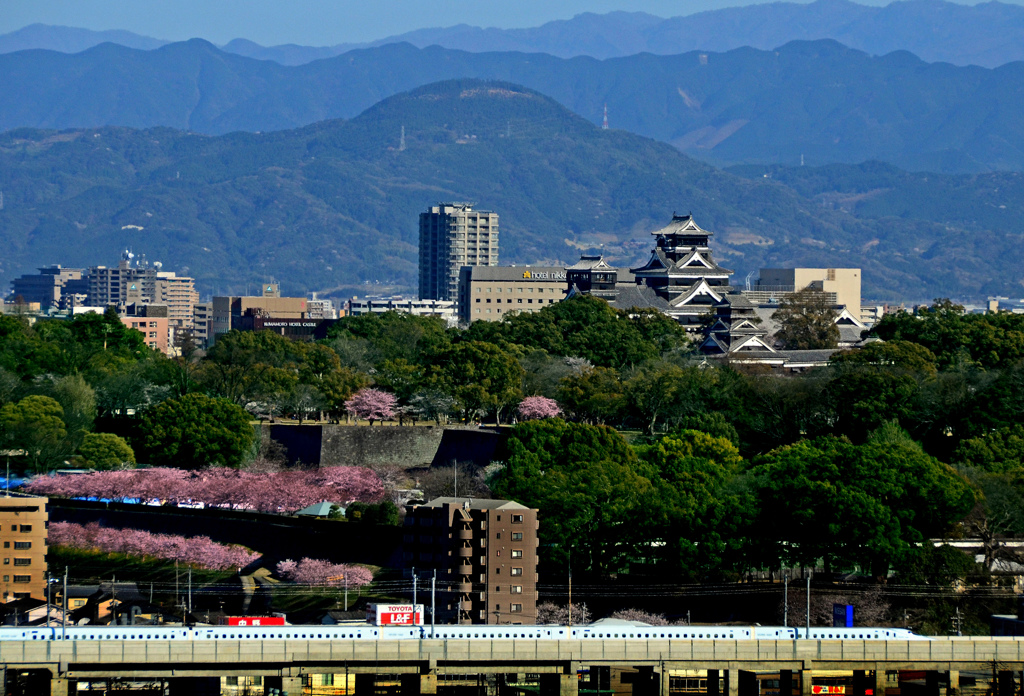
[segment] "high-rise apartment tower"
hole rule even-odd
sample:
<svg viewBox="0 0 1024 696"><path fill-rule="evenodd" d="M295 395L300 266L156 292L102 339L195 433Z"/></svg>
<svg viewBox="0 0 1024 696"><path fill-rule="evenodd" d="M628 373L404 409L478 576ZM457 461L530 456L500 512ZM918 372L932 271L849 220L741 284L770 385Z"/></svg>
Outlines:
<svg viewBox="0 0 1024 696"><path fill-rule="evenodd" d="M423 299L458 301L459 270L464 266L498 266L498 213L473 210L471 203L438 203L420 214L419 243L419 297Z"/></svg>

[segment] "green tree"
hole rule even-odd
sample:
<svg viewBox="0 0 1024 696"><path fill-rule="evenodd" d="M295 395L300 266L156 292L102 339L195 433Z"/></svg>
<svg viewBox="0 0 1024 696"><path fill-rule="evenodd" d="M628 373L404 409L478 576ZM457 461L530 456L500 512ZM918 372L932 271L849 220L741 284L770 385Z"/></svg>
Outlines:
<svg viewBox="0 0 1024 696"><path fill-rule="evenodd" d="M781 325L775 336L783 342L787 349L794 350L825 349L837 347L840 336L835 320L838 314L822 292L808 288L783 297L778 308L771 317Z"/></svg>
<svg viewBox="0 0 1024 696"><path fill-rule="evenodd" d="M134 451L124 439L116 435L108 433L86 433L78 451L83 460L84 465L88 468L100 470L107 470L127 468L133 468L136 461Z"/></svg>
<svg viewBox="0 0 1024 696"><path fill-rule="evenodd" d="M648 512L655 490L650 478L651 467L642 463L618 432L608 427L565 422L559 419L544 419L524 422L514 427L507 442L506 466L492 486L495 495L538 508L544 522L540 531L542 544L549 549L548 558L557 566L565 568L570 562L574 569L602 576L625 569L630 562L644 556L643 546L649 542L651 526Z"/></svg>
<svg viewBox="0 0 1024 696"><path fill-rule="evenodd" d="M637 369L625 384L627 403L631 406L634 416L649 434L653 435L659 421L671 421L691 416L704 410L707 403L707 393L711 376L695 365L684 367L668 361L652 361Z"/></svg>
<svg viewBox="0 0 1024 696"><path fill-rule="evenodd" d="M556 399L574 419L589 423L601 425L616 420L625 404L625 389L616 371L610 368L588 366L580 369L562 379L559 385Z"/></svg>
<svg viewBox="0 0 1024 696"><path fill-rule="evenodd" d="M192 393L179 398L167 400L147 412L143 420L144 447L147 460L154 464L192 469L210 465L238 467L250 452L255 441L255 434L249 414L245 410L225 399L214 398L198 393Z"/></svg>
<svg viewBox="0 0 1024 696"><path fill-rule="evenodd" d="M0 434L7 449L24 449L26 462L31 471L42 472L58 467L70 452L66 451L66 440L67 432L63 419L64 411L59 402L49 397L40 395L30 395L15 403L9 403L0 408Z"/></svg>
<svg viewBox="0 0 1024 696"><path fill-rule="evenodd" d="M195 376L199 383L212 394L229 400L239 405L266 399L289 392L298 381L299 365L303 348L298 344L272 331L245 332L234 330L218 337Z"/></svg>
<svg viewBox="0 0 1024 696"><path fill-rule="evenodd" d="M63 411L63 420L66 426L71 451L77 448L86 434L92 429L97 413L96 393L81 375L76 374L63 377L55 381L52 388L52 396L61 404Z"/></svg>
<svg viewBox="0 0 1024 696"><path fill-rule="evenodd" d="M1024 425L1019 424L986 433L982 436L965 440L961 443L954 456L955 461L993 473L1002 473L1019 472L1024 474Z"/></svg>
<svg viewBox="0 0 1024 696"><path fill-rule="evenodd" d="M846 366L866 366L934 378L937 372L937 363L935 355L924 346L909 341L892 340L872 342L858 349L841 351L830 357L830 364Z"/></svg>
<svg viewBox="0 0 1024 696"><path fill-rule="evenodd" d="M431 382L438 389L453 396L458 403L464 418L472 419L477 412L494 412L496 420L500 423L502 410L522 398L520 388L524 374L523 369L514 356L495 345L476 341L462 341L445 348L433 358L430 373Z"/></svg>
<svg viewBox="0 0 1024 696"><path fill-rule="evenodd" d="M823 558L827 569L851 568L856 564L883 578L892 564L921 541L944 533L950 525L964 517L975 504L975 493L969 482L949 467L913 447L873 443L857 446L833 437L824 437L777 449L758 459L752 471L761 514L756 526L767 561L809 565Z"/></svg>
<svg viewBox="0 0 1024 696"><path fill-rule="evenodd" d="M653 445L642 448L642 458L656 468L659 475L654 481L657 493L651 503L651 512L660 518L661 529L657 532L663 545L658 548L661 562L667 563L668 572L682 573L695 580L706 579L742 562L748 523L741 511L753 508L749 497L730 485L742 469L742 460L735 445L728 440L694 430L683 430L661 438Z"/></svg>
<svg viewBox="0 0 1024 696"><path fill-rule="evenodd" d="M845 434L857 442L862 442L870 432L891 421L908 422L913 412L914 402L918 392L918 384L913 376L868 368L845 370L828 383L824 394L834 417L830 419L829 429L836 434Z"/></svg>
<svg viewBox="0 0 1024 696"><path fill-rule="evenodd" d="M898 312L885 315L871 330L871 334L887 341L910 341L926 348L935 356L939 369L945 369L958 363L969 362L987 369L1013 366L1024 359L1024 316L1009 313L987 314L965 314L962 306L945 299L937 299L930 307L917 309L914 313Z"/></svg>

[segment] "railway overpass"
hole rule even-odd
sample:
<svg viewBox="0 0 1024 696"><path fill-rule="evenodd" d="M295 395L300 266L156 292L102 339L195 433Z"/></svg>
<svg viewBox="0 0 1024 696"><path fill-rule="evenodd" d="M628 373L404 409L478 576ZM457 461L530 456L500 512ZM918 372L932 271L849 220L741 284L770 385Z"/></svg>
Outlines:
<svg viewBox="0 0 1024 696"><path fill-rule="evenodd" d="M707 696L757 696L757 673L779 673L781 696L794 696L790 676L799 676L801 696L810 696L815 671L848 671L853 677L853 696L885 695L886 674L901 671L924 672L926 696L940 696L941 684L955 694L961 670L997 674L998 696L1016 693L1015 674L1024 670L1024 639L978 637L907 641L830 640L797 640L793 641L613 639L561 640L486 639L458 640L207 640L185 641L149 640L1 641L0 658L9 687L18 678L23 692L61 696L74 692L76 682L112 678L167 680L172 694L219 693L220 677L262 676L266 685L293 696L301 695L304 677L313 674L343 674L354 679L355 696L374 696L383 677L398 685L400 696L433 696L448 675L539 675L540 696L580 696L577 672L603 666L626 671L634 696L669 696L669 674L680 671L707 673Z"/></svg>

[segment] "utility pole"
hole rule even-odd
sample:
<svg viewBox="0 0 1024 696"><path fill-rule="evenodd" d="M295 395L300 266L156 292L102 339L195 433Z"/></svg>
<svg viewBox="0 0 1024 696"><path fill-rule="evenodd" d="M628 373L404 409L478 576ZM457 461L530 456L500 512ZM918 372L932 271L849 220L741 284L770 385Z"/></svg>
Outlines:
<svg viewBox="0 0 1024 696"><path fill-rule="evenodd" d="M51 583L49 571L47 569L46 576L46 626L49 628L51 619L50 613L51 599Z"/></svg>
<svg viewBox="0 0 1024 696"><path fill-rule="evenodd" d="M347 613L348 609L348 588L347 573L344 577L344 609Z"/></svg>
<svg viewBox="0 0 1024 696"><path fill-rule="evenodd" d="M436 602L436 582L437 572L435 568L431 582L431 638L433 639L435 634L434 630L435 626Z"/></svg>
<svg viewBox="0 0 1024 696"><path fill-rule="evenodd" d="M188 576L188 613L191 614L193 609L192 602L192 568L190 565Z"/></svg>
<svg viewBox="0 0 1024 696"><path fill-rule="evenodd" d="M182 605L180 592L178 560L175 560L175 591L176 605L181 609Z"/></svg>
<svg viewBox="0 0 1024 696"><path fill-rule="evenodd" d="M810 588L811 574L808 572L806 582L806 633L805 637L809 639L810 635L810 627L811 623L810 614L810 608L811 604L810 595Z"/></svg>
<svg viewBox="0 0 1024 696"><path fill-rule="evenodd" d="M568 624L571 629L572 623L572 585L571 562L571 552L570 550L568 568Z"/></svg>
<svg viewBox="0 0 1024 696"><path fill-rule="evenodd" d="M415 567L412 568L413 590L412 596L413 602L413 610L415 613L415 607L417 600L417 577Z"/></svg>
<svg viewBox="0 0 1024 696"><path fill-rule="evenodd" d="M62 640L66 640L66 623L68 603L67 590L68 570L66 566L64 577L63 607L62 614Z"/></svg>
<svg viewBox="0 0 1024 696"><path fill-rule="evenodd" d="M788 572L783 572L784 590L784 621L783 623L784 627L788 627Z"/></svg>
<svg viewBox="0 0 1024 696"><path fill-rule="evenodd" d="M963 617L958 606L955 614L952 618L954 631L958 637L962 637L962 629Z"/></svg>

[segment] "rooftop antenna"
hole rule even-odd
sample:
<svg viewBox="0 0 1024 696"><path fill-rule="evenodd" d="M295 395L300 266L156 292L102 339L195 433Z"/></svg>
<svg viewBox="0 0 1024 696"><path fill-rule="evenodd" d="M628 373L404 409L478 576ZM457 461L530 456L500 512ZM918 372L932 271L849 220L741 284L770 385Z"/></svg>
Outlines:
<svg viewBox="0 0 1024 696"><path fill-rule="evenodd" d="M602 129L607 130L609 126L608 125L608 114L607 105L605 102L604 106L603 119Z"/></svg>
<svg viewBox="0 0 1024 696"><path fill-rule="evenodd" d="M405 132L404 124L401 127L400 143L399 146L399 151L405 151L406 147Z"/></svg>

